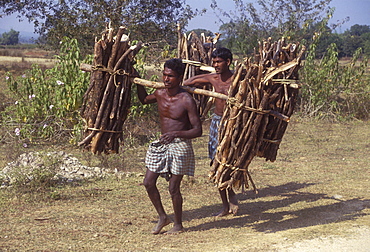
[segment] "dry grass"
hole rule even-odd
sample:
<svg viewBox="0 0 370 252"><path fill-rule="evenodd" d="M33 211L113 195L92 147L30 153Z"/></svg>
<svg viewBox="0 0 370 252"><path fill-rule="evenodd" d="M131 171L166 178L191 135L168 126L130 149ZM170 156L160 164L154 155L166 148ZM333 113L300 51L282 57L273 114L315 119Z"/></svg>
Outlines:
<svg viewBox="0 0 370 252"><path fill-rule="evenodd" d="M37 64L41 67L48 68L50 68L54 66L56 61L55 59L49 59L34 57L26 57L20 56L16 57L10 56L0 56L0 60L2 68L13 69L29 69L32 64Z"/></svg>
<svg viewBox="0 0 370 252"><path fill-rule="evenodd" d="M259 189L257 196L249 191L244 194L238 194L240 210L238 215L221 218L211 217L221 206L217 191L209 182L207 176L209 168L206 147L207 135L194 140L197 168L194 179L185 178L182 187L184 202L184 222L187 232L176 236L153 235L149 232L155 223L156 215L143 187L139 185L143 180L145 147L128 150L116 159L122 159L124 170L134 172L133 176L114 178L55 188L49 191L21 195L6 189L0 191L1 212L0 227L0 251L176 251L247 251L273 251L276 244L333 235L345 237L351 233L352 228L359 226L369 228L370 224L369 211L370 204L369 175L370 158L369 153L370 122L354 122L343 124L315 122L292 121L285 136L276 162L269 163L257 158L250 167L254 179ZM170 198L167 192L167 183L161 178L159 184L165 208L172 214ZM70 149L87 162L93 162L91 155ZM1 146L2 151L8 146Z"/></svg>

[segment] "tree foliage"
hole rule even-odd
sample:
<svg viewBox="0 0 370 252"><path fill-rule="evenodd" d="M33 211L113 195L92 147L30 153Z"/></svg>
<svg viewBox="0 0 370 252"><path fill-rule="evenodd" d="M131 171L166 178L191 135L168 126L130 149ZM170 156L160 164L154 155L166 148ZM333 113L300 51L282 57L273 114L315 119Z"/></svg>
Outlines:
<svg viewBox="0 0 370 252"><path fill-rule="evenodd" d="M364 52L366 55L370 55L370 26L368 25L360 25L356 24L352 26L351 25L350 29L345 31L342 35L342 40L341 55L339 56L349 56L353 55L358 48L363 48Z"/></svg>
<svg viewBox="0 0 370 252"><path fill-rule="evenodd" d="M253 49L262 38L272 37L273 39L277 39L283 36L299 41L307 37L311 37L314 31L313 26L324 18L326 13L330 10L329 4L332 0L313 0L309 1L293 0L257 0L255 4L241 0L234 0L235 6L235 10L228 12L223 11L218 7L217 0L212 0L212 8L219 13L221 23L220 31L225 35L222 37L227 37L226 45L232 49L243 54L251 53ZM227 22L221 22L226 18Z"/></svg>
<svg viewBox="0 0 370 252"><path fill-rule="evenodd" d="M185 5L185 0L97 0L32 0L28 1L1 1L0 8L5 14L19 13L20 17L24 16L35 25L35 31L41 35L41 39L50 45L58 45L63 37L77 38L81 47L87 46L92 47L94 42L94 37L100 37L101 32L105 29L107 22L111 22L113 28L117 28L120 26L125 26L135 39L142 40L146 42L157 41L162 41L173 42L176 38L176 22L181 23L183 28L187 23L187 20L197 14L189 6Z"/></svg>
<svg viewBox="0 0 370 252"><path fill-rule="evenodd" d="M3 33L1 38L0 39L0 44L3 45L15 45L19 43L19 32L12 29L8 32L5 32Z"/></svg>

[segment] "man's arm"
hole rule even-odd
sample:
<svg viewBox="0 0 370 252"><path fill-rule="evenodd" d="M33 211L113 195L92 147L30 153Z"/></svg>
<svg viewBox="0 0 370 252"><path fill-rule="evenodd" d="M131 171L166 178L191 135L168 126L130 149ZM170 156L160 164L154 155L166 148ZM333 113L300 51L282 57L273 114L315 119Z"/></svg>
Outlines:
<svg viewBox="0 0 370 252"><path fill-rule="evenodd" d="M202 87L209 85L211 85L211 82L212 74L200 74L202 75L197 75L190 78L184 81L183 84L185 86Z"/></svg>
<svg viewBox="0 0 370 252"><path fill-rule="evenodd" d="M137 86L137 90L138 96L139 99L142 104L147 104L154 103L156 102L156 98L154 94L152 94L148 95L145 89L142 85L135 85Z"/></svg>
<svg viewBox="0 0 370 252"><path fill-rule="evenodd" d="M189 138L193 138L200 137L202 134L202 125L199 114L197 108L196 104L193 99L190 106L189 104L188 115L188 117L191 125L192 127L189 133L188 139Z"/></svg>

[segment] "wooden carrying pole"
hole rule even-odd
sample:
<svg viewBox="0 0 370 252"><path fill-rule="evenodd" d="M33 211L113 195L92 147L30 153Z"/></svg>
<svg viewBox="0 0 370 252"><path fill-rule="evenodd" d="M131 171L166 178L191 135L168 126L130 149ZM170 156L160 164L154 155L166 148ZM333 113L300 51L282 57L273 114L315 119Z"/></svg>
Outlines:
<svg viewBox="0 0 370 252"><path fill-rule="evenodd" d="M181 86L181 89L182 88L190 93L208 96L225 100L229 99L228 98L228 96L224 94L219 93L212 91L186 86ZM163 89L166 88L164 84L165 83L159 82L151 81L143 79L136 77L130 77L130 81L135 84L140 85L151 88L159 89ZM92 65L86 64L84 63L80 65L80 69L84 71L91 72L93 68ZM103 71L105 70L100 70Z"/></svg>
<svg viewBox="0 0 370 252"><path fill-rule="evenodd" d="M186 86L181 86L181 88L192 94L203 95L208 97L219 98L217 99L228 100L228 104L233 104L234 99L230 98L229 100L229 96L221 93L216 92L198 88ZM151 81L143 79L136 77L131 77L131 82L135 84L140 85L151 88L159 89L163 89L166 88L164 84L165 83L159 82ZM252 111L259 113L268 114L280 119L288 122L290 118L276 111L270 110L262 110L254 109L250 107L244 107L244 109ZM88 72L92 70L92 66L88 64L83 63L82 65L81 63L80 69L84 71L88 71ZM295 83L290 83L289 85L294 88L298 88Z"/></svg>

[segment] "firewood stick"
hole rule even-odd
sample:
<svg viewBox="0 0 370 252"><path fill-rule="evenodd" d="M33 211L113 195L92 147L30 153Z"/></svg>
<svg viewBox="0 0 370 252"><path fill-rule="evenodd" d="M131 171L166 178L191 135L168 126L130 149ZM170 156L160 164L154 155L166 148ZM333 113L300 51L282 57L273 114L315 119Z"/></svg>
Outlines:
<svg viewBox="0 0 370 252"><path fill-rule="evenodd" d="M115 87L116 83L114 83L116 81L116 77L114 74L110 76L106 90L105 90L103 99L101 103L101 110L99 110L96 122L95 128L106 129L109 122L108 116L104 116L109 114L111 110L116 110L111 103L107 103L107 100L105 98L111 97L119 94L119 92L123 85L119 85L116 89ZM93 153L100 152L103 147L101 144L99 147L99 141L103 136L102 142L105 142L107 134L103 138L104 132L100 131L101 132L97 132L93 139L91 149ZM124 53L119 59L116 63L113 70L116 71L120 68L123 62L128 56L131 53L136 53L142 44L140 43L135 46L133 46ZM113 92L115 88L118 92ZM112 101L118 100L118 95L117 98ZM114 116L115 111L112 111L113 115ZM100 123L100 126L97 124ZM103 107L107 106L107 108ZM114 49L117 50L117 48ZM114 56L116 55L111 55Z"/></svg>
<svg viewBox="0 0 370 252"><path fill-rule="evenodd" d="M108 100L109 94L111 93L112 85L114 85L114 76L110 75L107 85L104 92L103 98L100 104L99 110L98 110L94 125L95 130L96 129L100 128L100 126L103 114L106 110L105 106ZM120 58L116 64L114 69L113 70L113 71L117 71L122 62L136 47L132 47L126 51ZM78 143L78 147L85 144L91 140L97 133L97 131L92 131L84 140ZM92 70L92 67L89 68ZM86 65L87 64L83 65L86 66Z"/></svg>
<svg viewBox="0 0 370 252"><path fill-rule="evenodd" d="M112 109L110 112L109 118L111 119L116 118L116 112L120 105L120 97L122 93L123 90L124 92L124 86L123 88L125 77L126 76L116 76L115 83L116 81L116 87L114 92L114 96L112 101L113 103Z"/></svg>
<svg viewBox="0 0 370 252"><path fill-rule="evenodd" d="M204 49L203 45L198 36L193 30L191 33L192 39L192 43L194 43L195 47L199 53L199 56L202 61L205 62L207 61L207 55Z"/></svg>
<svg viewBox="0 0 370 252"><path fill-rule="evenodd" d="M104 82L104 73L99 71L92 74L91 79L93 80L91 85L93 85L91 89L92 91L91 98L87 97L87 102L90 103L88 108L89 110L85 113L87 118L86 120L88 128L94 127L96 116L95 112L99 109L100 96L98 92L99 89L103 88ZM102 41L95 42L94 53L94 64L104 64L103 50L104 50ZM86 135L84 140L79 143L79 147L80 146L89 142L96 133L97 132L93 131ZM85 95L90 96L87 92Z"/></svg>
<svg viewBox="0 0 370 252"><path fill-rule="evenodd" d="M116 35L116 38L114 42L112 47L112 51L109 59L107 67L109 68L113 68L115 66L116 58L117 53L119 48L121 38L125 30L125 28L121 26L118 31Z"/></svg>
<svg viewBox="0 0 370 252"><path fill-rule="evenodd" d="M215 72L215 71L214 67L210 66L207 65L198 61L194 61L185 59L182 59L182 61L183 63L199 67L200 69L201 70L211 72Z"/></svg>
<svg viewBox="0 0 370 252"><path fill-rule="evenodd" d="M267 115L264 115L258 114L254 120L253 121L253 125L251 125L252 129L250 136L247 142L243 148L243 150L240 155L242 158L239 158L235 164L236 167L242 166L245 162L246 157L245 159L244 157L248 155L254 156L256 151L254 148L258 136L257 131L259 131L260 124L261 120ZM261 104L259 105L259 109L261 109L265 107L267 102L268 102L268 96L267 92L265 92L262 98Z"/></svg>
<svg viewBox="0 0 370 252"><path fill-rule="evenodd" d="M177 28L178 42L177 47L178 45L177 50L177 57L180 58L181 58L182 46L182 38L181 27L180 23L177 23Z"/></svg>

